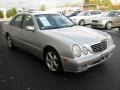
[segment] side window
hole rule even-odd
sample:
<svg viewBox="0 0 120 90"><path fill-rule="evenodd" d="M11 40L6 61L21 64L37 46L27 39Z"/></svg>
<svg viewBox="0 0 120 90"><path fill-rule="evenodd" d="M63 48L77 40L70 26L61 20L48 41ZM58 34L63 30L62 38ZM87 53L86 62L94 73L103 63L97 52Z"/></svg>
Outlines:
<svg viewBox="0 0 120 90"><path fill-rule="evenodd" d="M96 11L95 14L101 14L101 12L100 11Z"/></svg>
<svg viewBox="0 0 120 90"><path fill-rule="evenodd" d="M24 17L23 22L22 28L25 29L27 25L28 26L34 26L33 19L32 21L32 16L28 15Z"/></svg>
<svg viewBox="0 0 120 90"><path fill-rule="evenodd" d="M120 12L118 12L117 16L120 16Z"/></svg>
<svg viewBox="0 0 120 90"><path fill-rule="evenodd" d="M10 25L21 28L22 21L23 17L23 15L18 15L20 16L16 16L13 20Z"/></svg>
<svg viewBox="0 0 120 90"><path fill-rule="evenodd" d="M93 11L91 11L91 15L95 15L95 12Z"/></svg>

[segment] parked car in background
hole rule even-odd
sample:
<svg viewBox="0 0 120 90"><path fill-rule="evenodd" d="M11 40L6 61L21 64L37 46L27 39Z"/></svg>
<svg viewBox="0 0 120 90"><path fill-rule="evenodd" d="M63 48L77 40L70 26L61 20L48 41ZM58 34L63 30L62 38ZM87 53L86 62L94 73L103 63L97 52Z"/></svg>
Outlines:
<svg viewBox="0 0 120 90"><path fill-rule="evenodd" d="M91 23L91 19L92 19L102 14L102 12L98 10L85 10L87 11L83 11L76 16L75 16L69 18L76 24L83 26Z"/></svg>
<svg viewBox="0 0 120 90"><path fill-rule="evenodd" d="M65 71L76 72L80 72L88 69L89 68L99 64L106 60L110 57L115 46L111 37L108 33L103 32L95 30L94 30L90 28L79 26L74 26L73 22L72 22L66 17L65 16L58 13L48 12L35 12L31 13L25 13L17 14L10 22L6 23L3 24L3 28L4 30L3 34L5 35L9 48L14 49L12 48L19 47L30 52L44 60L46 65L51 72Z"/></svg>
<svg viewBox="0 0 120 90"><path fill-rule="evenodd" d="M83 12L79 10L77 11L73 11L67 14L66 16L69 18L73 16L77 16L80 12Z"/></svg>
<svg viewBox="0 0 120 90"><path fill-rule="evenodd" d="M94 27L100 28L104 28L108 30L112 28L113 27L120 27L120 11L111 11L107 12L100 17L99 17L92 19L91 26Z"/></svg>

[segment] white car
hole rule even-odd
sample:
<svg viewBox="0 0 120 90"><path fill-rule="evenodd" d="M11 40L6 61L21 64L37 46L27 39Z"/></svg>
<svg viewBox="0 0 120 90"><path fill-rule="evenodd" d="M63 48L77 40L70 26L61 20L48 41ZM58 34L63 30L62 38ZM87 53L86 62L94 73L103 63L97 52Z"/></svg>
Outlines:
<svg viewBox="0 0 120 90"><path fill-rule="evenodd" d="M86 10L88 11L83 11L76 16L71 17L70 20L71 20L76 24L83 26L91 23L91 20L95 17L99 16L103 13L101 11L97 10Z"/></svg>

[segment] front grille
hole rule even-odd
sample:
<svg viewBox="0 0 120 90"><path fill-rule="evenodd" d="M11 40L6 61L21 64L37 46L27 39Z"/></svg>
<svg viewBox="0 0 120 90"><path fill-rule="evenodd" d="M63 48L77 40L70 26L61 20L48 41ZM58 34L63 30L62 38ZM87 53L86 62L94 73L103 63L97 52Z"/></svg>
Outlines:
<svg viewBox="0 0 120 90"><path fill-rule="evenodd" d="M93 51L93 52L98 53L96 52L101 52L107 49L107 41L103 41L103 42L93 45L91 47Z"/></svg>

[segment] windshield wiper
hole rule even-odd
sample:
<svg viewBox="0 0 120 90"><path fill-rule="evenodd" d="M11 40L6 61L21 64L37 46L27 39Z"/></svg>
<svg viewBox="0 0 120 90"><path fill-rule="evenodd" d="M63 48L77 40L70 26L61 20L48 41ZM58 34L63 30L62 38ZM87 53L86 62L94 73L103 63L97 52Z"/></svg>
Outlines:
<svg viewBox="0 0 120 90"><path fill-rule="evenodd" d="M61 27L45 27L47 28L43 28L42 30L51 29L57 29Z"/></svg>

